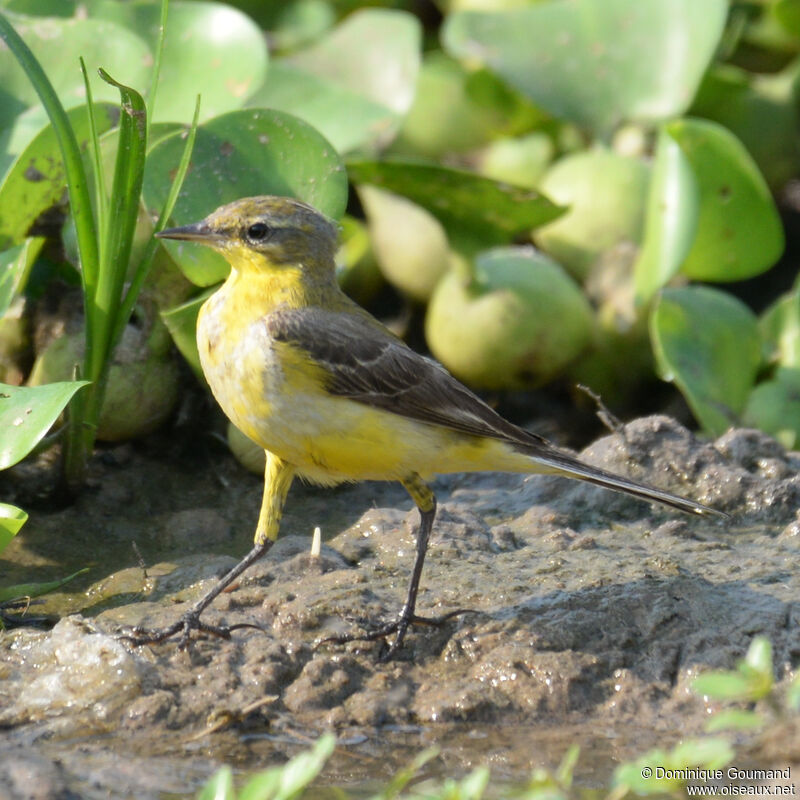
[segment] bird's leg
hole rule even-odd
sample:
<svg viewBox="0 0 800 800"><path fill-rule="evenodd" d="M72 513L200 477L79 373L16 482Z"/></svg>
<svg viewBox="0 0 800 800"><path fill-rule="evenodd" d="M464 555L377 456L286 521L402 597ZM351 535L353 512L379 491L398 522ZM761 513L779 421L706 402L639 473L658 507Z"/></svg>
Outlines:
<svg viewBox="0 0 800 800"><path fill-rule="evenodd" d="M397 618L363 634L351 634L327 638L319 643L346 643L352 641L373 641L394 635L394 639L380 660L388 662L401 647L410 624L440 626L453 617L465 613L469 613L469 609L459 609L439 617L423 617L415 614L418 590L428 544L436 512L436 498L429 486L415 472L402 482L419 509L420 519L416 540L416 554L405 601Z"/></svg>
<svg viewBox="0 0 800 800"><path fill-rule="evenodd" d="M205 623L199 618L213 600L268 551L277 537L284 504L294 476L294 468L267 451L264 493L253 547L249 553L214 585L194 606L171 625L161 629L150 629L135 627L120 637L136 646L161 642L180 633L178 645L182 649L188 642L192 630L229 639L232 631L247 627L259 627L248 623L241 623L229 626L213 626Z"/></svg>

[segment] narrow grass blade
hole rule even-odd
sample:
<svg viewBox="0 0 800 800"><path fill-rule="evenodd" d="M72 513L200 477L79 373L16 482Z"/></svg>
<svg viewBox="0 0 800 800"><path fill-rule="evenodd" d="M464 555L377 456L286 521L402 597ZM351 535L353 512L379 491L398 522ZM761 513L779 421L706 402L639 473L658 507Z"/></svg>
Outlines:
<svg viewBox="0 0 800 800"><path fill-rule="evenodd" d="M89 571L88 568L84 568L64 578L50 582L32 583L0 588L0 603L6 604L18 599L25 597L31 598L40 596L56 590L60 588L78 576Z"/></svg>
<svg viewBox="0 0 800 800"><path fill-rule="evenodd" d="M188 170L196 136L200 109L200 96L198 94L192 123L188 132L183 152L173 181L155 227L155 232L159 232L165 228L176 202ZM137 267L121 306L114 333L113 342L118 341L131 314L140 290L152 265L153 259L159 243L155 237L151 237L141 261Z"/></svg>
<svg viewBox="0 0 800 800"><path fill-rule="evenodd" d="M0 14L0 38L10 49L24 70L39 96L54 128L63 158L72 211L76 228L84 285L93 283L98 269L98 256L97 235L86 175L77 141L64 109L50 81L34 55L4 15Z"/></svg>
<svg viewBox="0 0 800 800"><path fill-rule="evenodd" d="M102 249L106 236L106 229L108 216L107 211L107 195L105 177L105 172L101 158L99 140L91 87L84 59L81 56L79 60L85 88L87 104L87 116L89 128L89 141L94 171L95 205L97 220L97 227L100 233L100 245ZM102 251L99 256L100 263L104 260Z"/></svg>
<svg viewBox="0 0 800 800"><path fill-rule="evenodd" d="M101 78L121 91L121 112L118 148L109 209L109 224L105 233L106 237L102 250L104 256L98 280L96 293L91 306L87 304L87 323L93 328L95 349L87 357L87 376L95 380L102 374L110 354L121 308L122 293L128 267L139 207L146 152L146 109L144 100L138 92L116 81L104 71L100 70Z"/></svg>

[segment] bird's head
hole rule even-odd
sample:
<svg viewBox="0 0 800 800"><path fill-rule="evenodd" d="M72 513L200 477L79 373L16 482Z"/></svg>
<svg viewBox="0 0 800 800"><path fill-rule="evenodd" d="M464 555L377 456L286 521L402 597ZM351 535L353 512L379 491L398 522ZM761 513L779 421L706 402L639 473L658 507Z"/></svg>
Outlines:
<svg viewBox="0 0 800 800"><path fill-rule="evenodd" d="M336 223L303 202L288 197L268 196L257 196L238 200L220 207L199 222L161 231L159 237L197 242L218 250L236 267L245 265L279 267L286 265L302 265L307 268L333 271L338 229Z"/></svg>

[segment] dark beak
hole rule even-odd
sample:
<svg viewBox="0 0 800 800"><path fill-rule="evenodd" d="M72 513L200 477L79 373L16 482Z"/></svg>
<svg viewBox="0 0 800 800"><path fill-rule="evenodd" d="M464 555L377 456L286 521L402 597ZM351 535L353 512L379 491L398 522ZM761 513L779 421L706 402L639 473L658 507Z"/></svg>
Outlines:
<svg viewBox="0 0 800 800"><path fill-rule="evenodd" d="M166 229L154 234L159 238L204 242L203 243L209 244L219 238L219 234L210 227L205 220L188 225Z"/></svg>

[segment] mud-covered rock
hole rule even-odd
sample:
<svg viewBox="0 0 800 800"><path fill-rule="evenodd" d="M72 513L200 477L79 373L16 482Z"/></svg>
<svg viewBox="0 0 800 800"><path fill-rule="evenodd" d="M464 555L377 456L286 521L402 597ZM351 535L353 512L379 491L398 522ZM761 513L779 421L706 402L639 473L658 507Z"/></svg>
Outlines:
<svg viewBox="0 0 800 800"><path fill-rule="evenodd" d="M246 758L256 734L269 732L272 739L332 727L390 760L400 732L418 750L443 730L464 764L482 759L465 744L465 731L521 730L504 757L516 766L530 764L529 741L533 731L630 729L684 736L702 728L708 709L690 690L691 679L706 668L731 668L757 634L771 638L781 679L800 656L800 632L795 605L800 588L796 561L800 527L800 459L757 431L731 431L715 442L701 441L668 417L639 419L596 442L582 454L588 461L727 511L732 517L718 520L685 515L582 483L553 477L494 474L448 476L436 485L440 505L421 582L417 613L431 617L462 611L439 626L415 625L394 662L381 663L382 642L332 644L324 639L355 631L367 632L399 613L415 553L416 510L393 489L373 484L327 492L302 488L290 496L283 535L269 553L210 606L207 622L240 626L229 639L196 639L183 651L172 642L135 648L114 637L122 625L165 626L188 608L233 561L231 555L185 554L193 539L185 531L171 541L181 554L128 570L97 582L84 601L84 618L70 616L49 632L17 631L0 639L0 724L59 737L79 729L104 732L106 747L135 747L140 753L166 740L178 755L199 735L236 758ZM247 527L256 521L261 485L255 480L223 495L218 507L208 487L197 493L202 516L213 521L202 537L232 525L238 557L247 550ZM310 555L310 532L321 519L330 537L319 556ZM193 518L186 509L175 509L182 526ZM167 511L159 508L156 527L162 531ZM637 751L654 742L632 736ZM137 469L136 456L121 470Z"/></svg>

